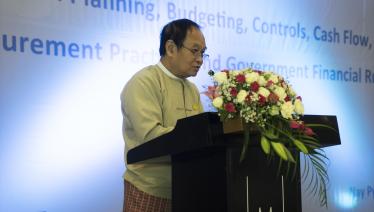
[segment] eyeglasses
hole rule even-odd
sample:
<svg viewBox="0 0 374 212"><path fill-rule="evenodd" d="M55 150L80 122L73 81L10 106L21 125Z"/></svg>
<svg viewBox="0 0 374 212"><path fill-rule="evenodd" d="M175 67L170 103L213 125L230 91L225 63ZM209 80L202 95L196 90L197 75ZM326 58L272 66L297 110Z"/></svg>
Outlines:
<svg viewBox="0 0 374 212"><path fill-rule="evenodd" d="M192 49L185 47L182 43L182 47L188 50L193 54L195 58L201 57L204 60L208 58L209 58L209 54L207 54L203 51L199 51L198 49Z"/></svg>

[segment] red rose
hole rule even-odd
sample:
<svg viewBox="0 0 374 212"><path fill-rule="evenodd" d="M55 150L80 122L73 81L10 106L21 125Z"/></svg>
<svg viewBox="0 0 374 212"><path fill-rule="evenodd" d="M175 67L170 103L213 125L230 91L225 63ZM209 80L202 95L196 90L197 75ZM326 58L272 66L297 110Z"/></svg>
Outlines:
<svg viewBox="0 0 374 212"><path fill-rule="evenodd" d="M251 103L251 96L252 95L248 94L245 99L245 101L247 104Z"/></svg>
<svg viewBox="0 0 374 212"><path fill-rule="evenodd" d="M269 102L274 103L278 102L279 98L275 93L270 93L268 97Z"/></svg>
<svg viewBox="0 0 374 212"><path fill-rule="evenodd" d="M231 96L236 97L238 93L237 89L235 87L231 87L230 90L230 92Z"/></svg>
<svg viewBox="0 0 374 212"><path fill-rule="evenodd" d="M236 111L235 107L233 103L230 102L226 104L225 103L224 107L227 112L236 112Z"/></svg>
<svg viewBox="0 0 374 212"><path fill-rule="evenodd" d="M274 84L272 80L269 80L266 84L267 89L268 88L272 86Z"/></svg>
<svg viewBox="0 0 374 212"><path fill-rule="evenodd" d="M236 77L236 81L241 84L243 84L245 81L245 76L242 74L238 74Z"/></svg>
<svg viewBox="0 0 374 212"><path fill-rule="evenodd" d="M250 89L254 92L258 92L259 88L259 84L257 82L253 82L252 84L251 82Z"/></svg>
<svg viewBox="0 0 374 212"><path fill-rule="evenodd" d="M261 106L265 105L266 101L266 97L264 97L264 96L260 94L259 97L259 103Z"/></svg>

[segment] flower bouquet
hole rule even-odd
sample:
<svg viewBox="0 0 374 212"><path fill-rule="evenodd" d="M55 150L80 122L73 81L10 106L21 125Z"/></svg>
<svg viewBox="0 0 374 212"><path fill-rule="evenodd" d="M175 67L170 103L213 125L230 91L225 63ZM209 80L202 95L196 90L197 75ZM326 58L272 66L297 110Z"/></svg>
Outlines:
<svg viewBox="0 0 374 212"><path fill-rule="evenodd" d="M215 73L212 71L208 72L213 78L214 86L209 86L205 94L212 100L212 104L223 122L229 119L241 118L243 124L244 138L243 146L240 158L241 162L245 157L250 139L250 135L249 128L255 127L261 133L261 138L260 142L263 152L271 157L275 155L279 156L281 161L285 161L292 165L301 160L298 154L292 154L293 151L304 154L304 159L306 167L303 174L303 179L307 179L308 175L312 174L310 182L308 187L314 194L318 193L321 205L327 206L327 201L326 188L328 183L327 164L328 159L315 136L312 127L325 127L330 128L329 126L316 124L306 124L300 119L304 113L304 108L302 102L302 98L295 93L290 84L285 81L283 77L271 72L264 72L249 68L240 70L225 70Z"/></svg>

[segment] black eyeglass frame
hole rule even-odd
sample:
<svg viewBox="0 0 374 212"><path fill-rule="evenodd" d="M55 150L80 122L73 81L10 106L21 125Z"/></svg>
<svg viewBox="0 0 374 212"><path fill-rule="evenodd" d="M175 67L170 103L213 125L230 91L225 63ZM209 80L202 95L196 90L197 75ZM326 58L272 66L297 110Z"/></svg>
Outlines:
<svg viewBox="0 0 374 212"><path fill-rule="evenodd" d="M195 58L200 57L204 60L208 58L209 58L209 54L207 54L203 51L200 51L196 49L192 49L187 47L182 44L182 46L181 47L186 49L190 51L194 56Z"/></svg>

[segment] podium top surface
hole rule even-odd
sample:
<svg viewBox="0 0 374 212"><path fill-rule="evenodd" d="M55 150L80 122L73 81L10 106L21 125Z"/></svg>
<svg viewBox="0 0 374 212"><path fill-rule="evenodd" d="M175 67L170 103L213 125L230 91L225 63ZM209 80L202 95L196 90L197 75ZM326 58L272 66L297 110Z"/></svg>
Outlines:
<svg viewBox="0 0 374 212"><path fill-rule="evenodd" d="M169 155L176 155L187 152L206 148L210 148L230 145L229 140L235 137L237 138L243 136L236 134L224 134L222 123L217 113L209 112L204 113L178 120L174 130L134 148L128 151L127 156L127 163L130 164L157 157ZM341 143L339 133L335 133L330 130L322 128L316 128L314 130L318 136L317 139L319 140L323 147L338 145ZM309 124L323 124L328 125L334 128L338 131L338 125L336 116L324 115L304 115L302 119Z"/></svg>

